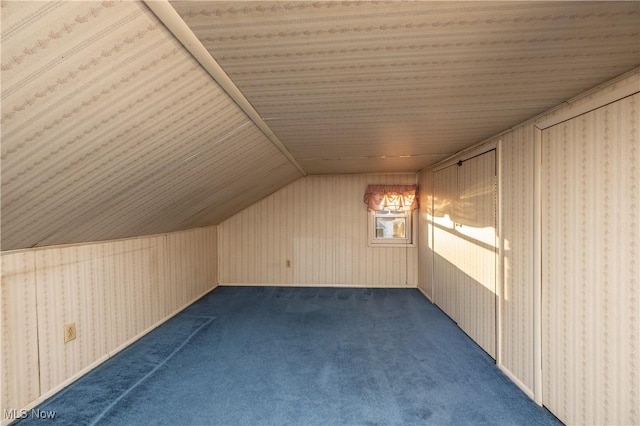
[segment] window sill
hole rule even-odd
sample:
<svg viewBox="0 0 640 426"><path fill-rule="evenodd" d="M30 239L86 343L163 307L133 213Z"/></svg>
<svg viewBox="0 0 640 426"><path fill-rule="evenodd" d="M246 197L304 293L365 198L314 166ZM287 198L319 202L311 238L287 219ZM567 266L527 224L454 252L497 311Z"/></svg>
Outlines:
<svg viewBox="0 0 640 426"><path fill-rule="evenodd" d="M415 248L417 244L413 243L401 243L397 242L381 243L377 243L369 242L367 247L376 248Z"/></svg>

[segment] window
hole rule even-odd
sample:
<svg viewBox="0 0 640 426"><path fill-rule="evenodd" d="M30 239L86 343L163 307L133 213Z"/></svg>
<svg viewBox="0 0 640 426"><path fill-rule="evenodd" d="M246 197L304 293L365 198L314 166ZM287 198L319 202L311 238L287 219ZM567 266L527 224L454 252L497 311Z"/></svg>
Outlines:
<svg viewBox="0 0 640 426"><path fill-rule="evenodd" d="M404 247L413 244L414 239L412 225L414 211L417 207L417 185L369 185L365 193L364 200L368 207L370 218L368 222L369 245L373 247Z"/></svg>
<svg viewBox="0 0 640 426"><path fill-rule="evenodd" d="M399 246L412 245L413 241L412 228L412 212L381 210L380 211L370 211L369 230L369 243L373 246Z"/></svg>

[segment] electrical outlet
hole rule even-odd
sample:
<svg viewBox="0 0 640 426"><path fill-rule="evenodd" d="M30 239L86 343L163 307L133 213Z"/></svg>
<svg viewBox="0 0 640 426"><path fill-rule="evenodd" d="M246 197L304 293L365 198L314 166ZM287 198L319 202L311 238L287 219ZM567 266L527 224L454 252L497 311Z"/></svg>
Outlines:
<svg viewBox="0 0 640 426"><path fill-rule="evenodd" d="M76 324L74 323L69 323L64 325L64 343L66 343L76 338Z"/></svg>

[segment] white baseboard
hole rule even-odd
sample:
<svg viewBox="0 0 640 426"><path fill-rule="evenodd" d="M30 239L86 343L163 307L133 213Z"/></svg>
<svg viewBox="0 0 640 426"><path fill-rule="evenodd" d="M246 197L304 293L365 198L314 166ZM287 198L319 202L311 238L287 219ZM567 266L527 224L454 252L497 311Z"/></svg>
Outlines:
<svg viewBox="0 0 640 426"><path fill-rule="evenodd" d="M407 285L403 284L394 286L388 285L374 285L376 284L368 285L340 284L294 284L272 283L268 284L262 283L220 283L219 286L226 287L293 287L291 288L300 287L324 287L347 288L417 288L417 285Z"/></svg>
<svg viewBox="0 0 640 426"><path fill-rule="evenodd" d="M418 286L417 289L432 303L434 303L432 299L422 288Z"/></svg>
<svg viewBox="0 0 640 426"><path fill-rule="evenodd" d="M513 382L529 397L534 401L534 392L512 373L502 364L498 364L498 368Z"/></svg>

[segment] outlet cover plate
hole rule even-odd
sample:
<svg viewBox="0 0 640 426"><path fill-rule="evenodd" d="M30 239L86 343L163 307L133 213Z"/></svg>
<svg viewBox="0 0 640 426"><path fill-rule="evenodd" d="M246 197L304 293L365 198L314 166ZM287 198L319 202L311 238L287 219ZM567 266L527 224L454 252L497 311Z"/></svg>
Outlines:
<svg viewBox="0 0 640 426"><path fill-rule="evenodd" d="M69 323L64 325L64 343L68 343L70 341L75 339L76 337L76 324L74 323Z"/></svg>

